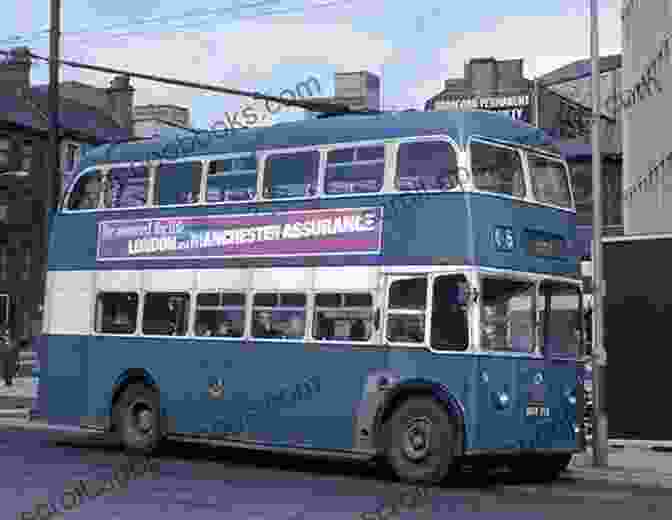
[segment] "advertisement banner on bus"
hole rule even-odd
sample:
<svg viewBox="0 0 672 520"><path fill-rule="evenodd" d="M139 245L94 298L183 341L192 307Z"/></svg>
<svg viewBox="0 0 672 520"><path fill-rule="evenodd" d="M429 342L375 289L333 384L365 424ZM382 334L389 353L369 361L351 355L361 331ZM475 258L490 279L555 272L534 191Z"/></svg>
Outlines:
<svg viewBox="0 0 672 520"><path fill-rule="evenodd" d="M380 254L382 246L383 207L299 211L267 214L239 215L212 215L197 217L175 217L129 220L102 220L98 222L97 261L116 261L140 259L177 259L288 256L308 256L338 254Z"/></svg>

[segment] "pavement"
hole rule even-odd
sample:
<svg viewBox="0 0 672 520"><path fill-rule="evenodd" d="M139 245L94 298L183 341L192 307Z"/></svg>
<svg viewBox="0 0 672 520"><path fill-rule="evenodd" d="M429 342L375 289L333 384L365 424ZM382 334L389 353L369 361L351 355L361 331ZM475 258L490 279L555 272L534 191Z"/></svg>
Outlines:
<svg viewBox="0 0 672 520"><path fill-rule="evenodd" d="M614 447L610 446L607 457L608 467L593 467L592 451L589 447L585 452L575 455L569 468L569 472L573 477L588 480L605 480L616 483L625 483L643 486L672 489L672 452L666 451L659 451L654 448L646 447Z"/></svg>
<svg viewBox="0 0 672 520"><path fill-rule="evenodd" d="M4 381L0 379L0 420L12 418L20 419L29 417L27 416L37 396L37 390L39 379L34 377L20 377L13 379L13 386L7 386Z"/></svg>

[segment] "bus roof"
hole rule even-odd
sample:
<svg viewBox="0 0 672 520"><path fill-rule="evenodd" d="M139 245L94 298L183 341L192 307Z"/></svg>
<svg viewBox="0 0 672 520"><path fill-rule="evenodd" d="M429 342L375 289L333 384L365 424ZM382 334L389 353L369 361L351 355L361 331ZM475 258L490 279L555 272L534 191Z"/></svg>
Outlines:
<svg viewBox="0 0 672 520"><path fill-rule="evenodd" d="M430 112L388 112L372 115L351 115L277 124L270 127L220 131L209 131L182 137L179 141L174 137L159 138L119 144L107 144L91 150L81 161L80 170L100 163L141 162L150 159L164 159L168 160L192 156L233 153L250 153L260 150L291 148L370 140L437 135L448 135L461 146L465 146L470 136L480 136L493 140L515 143L535 147L545 147L552 144L550 137L541 130L526 123L514 120L510 116L486 111L434 111Z"/></svg>

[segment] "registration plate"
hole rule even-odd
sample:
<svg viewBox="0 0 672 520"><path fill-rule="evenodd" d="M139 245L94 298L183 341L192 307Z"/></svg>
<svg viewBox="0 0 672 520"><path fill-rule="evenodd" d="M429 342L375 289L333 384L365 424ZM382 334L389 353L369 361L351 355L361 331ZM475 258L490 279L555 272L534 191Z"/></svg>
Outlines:
<svg viewBox="0 0 672 520"><path fill-rule="evenodd" d="M529 417L550 417L550 411L548 407L540 406L528 406L527 408L526 415Z"/></svg>

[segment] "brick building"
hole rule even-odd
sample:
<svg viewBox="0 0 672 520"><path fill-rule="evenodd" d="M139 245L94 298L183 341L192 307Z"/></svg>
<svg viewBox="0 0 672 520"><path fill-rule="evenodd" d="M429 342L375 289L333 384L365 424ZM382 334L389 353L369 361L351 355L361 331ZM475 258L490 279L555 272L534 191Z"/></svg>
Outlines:
<svg viewBox="0 0 672 520"><path fill-rule="evenodd" d="M48 135L47 103L48 89L46 85L33 86L30 81L31 61L28 48L12 49L8 58L0 63L0 320L7 321L16 337L30 337L40 331L39 305L42 299L43 283L42 276L44 253L42 241L43 212L45 196L44 189ZM113 79L109 88L101 89L74 82L64 83L61 90L60 113L62 171L65 179L76 166L78 156L90 147L114 140L126 140L132 136L132 116L133 90L127 78L119 77Z"/></svg>

